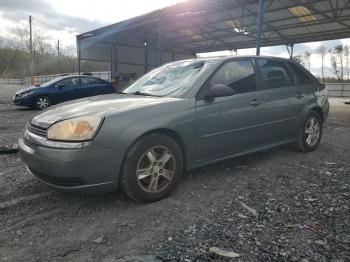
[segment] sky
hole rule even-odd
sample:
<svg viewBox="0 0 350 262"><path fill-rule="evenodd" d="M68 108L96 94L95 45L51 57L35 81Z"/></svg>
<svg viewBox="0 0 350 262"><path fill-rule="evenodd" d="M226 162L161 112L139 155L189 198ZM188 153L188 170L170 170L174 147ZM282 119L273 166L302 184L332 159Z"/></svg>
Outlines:
<svg viewBox="0 0 350 262"><path fill-rule="evenodd" d="M185 0L83 0L0 0L0 38L11 38L18 28L28 28L28 16L33 15L33 27L41 32L45 32L45 35L52 39L52 43L56 43L58 38L63 47L75 45L75 35L136 16L180 2ZM301 54L307 51L315 53L318 46L324 45L328 48L332 48L339 44L350 45L350 39L341 39L341 40L307 43L295 45L294 50L294 54ZM267 55L283 57L289 57L287 50L285 46L278 46L276 47L266 47L261 50L261 55ZM321 57L316 54L312 54L311 59L311 72L316 75L321 75ZM243 49L238 51L238 55L251 55L255 54L255 49ZM325 60L325 71L326 75L331 75L330 63L328 54ZM230 54L229 52L218 52L213 55L221 55Z"/></svg>

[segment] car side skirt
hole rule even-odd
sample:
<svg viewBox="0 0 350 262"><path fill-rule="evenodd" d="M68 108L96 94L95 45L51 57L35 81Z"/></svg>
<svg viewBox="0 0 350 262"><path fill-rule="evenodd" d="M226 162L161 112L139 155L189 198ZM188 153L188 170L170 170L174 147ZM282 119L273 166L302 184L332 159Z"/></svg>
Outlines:
<svg viewBox="0 0 350 262"><path fill-rule="evenodd" d="M295 139L291 140L286 140L282 142L272 144L263 146L261 147L245 151L230 155L228 155L212 159L195 161L188 163L187 167L187 171L195 169L200 167L219 162L225 160L241 156L246 155L253 153L280 146L295 142L297 140Z"/></svg>

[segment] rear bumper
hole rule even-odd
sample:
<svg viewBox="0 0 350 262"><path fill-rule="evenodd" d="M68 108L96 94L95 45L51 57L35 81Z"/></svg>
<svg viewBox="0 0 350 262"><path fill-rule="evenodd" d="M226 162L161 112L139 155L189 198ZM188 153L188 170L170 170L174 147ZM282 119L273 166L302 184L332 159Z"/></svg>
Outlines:
<svg viewBox="0 0 350 262"><path fill-rule="evenodd" d="M324 121L325 123L327 119L329 114L329 103L328 99L327 99L324 104L323 107L324 117Z"/></svg>
<svg viewBox="0 0 350 262"><path fill-rule="evenodd" d="M57 191L63 191L75 193L98 193L114 191L118 189L118 177L120 166L115 164L119 161L114 161L115 154L114 150L102 147L93 143L84 148L63 149L46 147L27 143L23 139L19 139L19 153L29 172L40 181L46 184Z"/></svg>

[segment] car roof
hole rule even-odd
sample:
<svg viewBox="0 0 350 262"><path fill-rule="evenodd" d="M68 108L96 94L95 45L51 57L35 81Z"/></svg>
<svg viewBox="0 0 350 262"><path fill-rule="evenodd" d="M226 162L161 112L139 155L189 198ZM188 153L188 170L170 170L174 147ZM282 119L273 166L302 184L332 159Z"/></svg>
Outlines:
<svg viewBox="0 0 350 262"><path fill-rule="evenodd" d="M75 74L73 75L66 75L60 76L62 79L74 77L80 77L84 78L89 77L101 79L95 76L85 75L81 75Z"/></svg>
<svg viewBox="0 0 350 262"><path fill-rule="evenodd" d="M242 56L238 55L231 55L229 56L223 56L205 57L195 58L180 60L169 62L169 64L180 62L201 62L199 61L206 62L213 62L220 63L228 60L235 59L263 59L276 60L290 62L294 62L294 60L287 58L278 57L274 56L266 56L246 55Z"/></svg>
<svg viewBox="0 0 350 262"><path fill-rule="evenodd" d="M265 56L247 55L231 55L229 56L220 56L208 57L204 57L189 59L181 60L184 61L211 61L215 60L219 61L223 61L231 59L257 59L255 58L262 59L271 59L276 60L293 61L292 59L279 57L273 56Z"/></svg>

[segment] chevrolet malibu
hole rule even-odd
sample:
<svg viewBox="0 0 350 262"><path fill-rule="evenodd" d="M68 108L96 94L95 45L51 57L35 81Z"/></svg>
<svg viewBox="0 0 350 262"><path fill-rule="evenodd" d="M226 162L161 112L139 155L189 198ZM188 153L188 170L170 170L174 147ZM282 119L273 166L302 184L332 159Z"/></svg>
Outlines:
<svg viewBox="0 0 350 262"><path fill-rule="evenodd" d="M74 192L104 192L116 190L120 188L133 200L147 202L156 201L168 196L175 188L183 172L217 161L270 148L284 144L292 143L299 150L307 152L315 150L320 143L323 124L327 118L329 107L326 88L304 68L291 60L266 57L228 57L224 58L198 59L173 62L160 67L150 72L125 89L123 93L82 99L56 106L34 117L27 125L23 138L19 139L20 155L30 173L44 183L58 190Z"/></svg>

